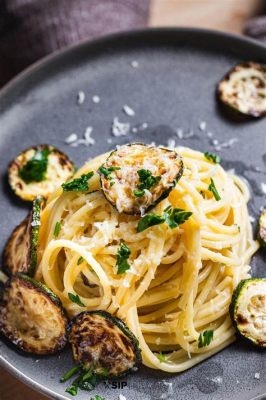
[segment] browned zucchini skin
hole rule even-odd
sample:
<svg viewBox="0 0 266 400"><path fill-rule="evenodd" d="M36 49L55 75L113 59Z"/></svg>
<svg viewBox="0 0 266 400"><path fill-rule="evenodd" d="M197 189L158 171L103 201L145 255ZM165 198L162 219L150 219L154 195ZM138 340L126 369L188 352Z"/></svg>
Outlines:
<svg viewBox="0 0 266 400"><path fill-rule="evenodd" d="M47 355L54 354L60 351L66 346L67 342L67 332L66 330L68 321L66 313L63 307L60 299L45 285L22 273L18 273L7 281L1 293L0 302L0 335L2 336L14 345L17 349L27 353L43 356ZM38 351L33 347L29 345L24 341L23 341L16 336L16 331L14 330L10 331L5 328L5 319L3 315L3 308L7 307L7 303L9 300L8 291L11 287L13 280L18 280L24 287L29 289L33 289L42 296L45 296L56 308L59 312L60 317L61 317L65 327L65 334L59 338L56 344L53 348L45 349Z"/></svg>
<svg viewBox="0 0 266 400"><path fill-rule="evenodd" d="M179 181L183 174L184 166L182 159L181 160L181 167L178 174L172 184L172 186L165 190L161 196L149 206L146 208L145 213L149 212L152 209L164 199L167 198L171 191L173 190L177 183ZM100 178L101 188L105 198L117 211L118 212L116 205L111 202L106 193L104 189L104 181L105 177L99 172ZM143 143L137 142L133 142L135 143L131 143L124 145L126 146L139 145L147 147L148 145ZM140 215L140 211L135 213L134 213L123 211L123 214L130 215L136 215L134 216ZM118 150L113 150L109 155L106 160L106 163L109 159L109 158ZM166 151L172 151L169 149L164 147L162 148Z"/></svg>
<svg viewBox="0 0 266 400"><path fill-rule="evenodd" d="M14 193L23 200L26 201L31 201L34 199L26 199L21 197L17 194L16 189L13 184L10 178L10 173L12 169L12 168L16 168L19 170L21 167L16 160L18 156L30 150L39 151L41 151L47 148L48 148L51 153L54 152L58 154L59 159L59 163L60 163L62 167L65 167L66 165L73 170L73 175L75 170L75 166L73 161L64 153L56 147L52 145L44 144L38 144L40 145L33 146L26 149L22 151L21 152L16 158L9 163L8 168L8 181L11 188ZM45 196L46 199L49 196Z"/></svg>
<svg viewBox="0 0 266 400"><path fill-rule="evenodd" d="M28 267L30 263L30 251L27 252L27 256L25 260L21 260L21 264L16 268L12 260L11 251L13 241L19 234L19 241L18 246L22 241L24 236L28 236L28 246L30 250L31 223L31 211L24 220L14 229L9 238L4 248L2 257L3 269L9 277L17 273L17 272L28 273Z"/></svg>
<svg viewBox="0 0 266 400"><path fill-rule="evenodd" d="M73 354L75 361L79 362L79 363L83 364L84 360L78 359L74 351L73 347L73 343L71 343L70 336L71 330L74 325L79 323L80 319L87 315L98 315L102 317L106 320L109 321L118 327L127 337L131 343L133 347L135 355L136 360L133 367L121 373L114 375L115 374L110 374L107 376L111 378L114 377L121 377L127 375L129 372L134 371L141 365L142 361L141 350L139 346L139 342L135 336L129 329L125 323L120 319L116 317L105 311L98 310L96 311L86 311L82 312L73 318L70 322L67 328L68 334L68 338L72 346Z"/></svg>
<svg viewBox="0 0 266 400"><path fill-rule="evenodd" d="M266 68L263 64L256 63L252 62L247 62L239 64L238 64L231 68L219 82L217 85L216 90L216 95L217 99L225 112L230 116L238 119L241 120L249 119L258 118L264 117L266 114L266 109L265 111L260 113L256 112L245 113L241 112L238 108L233 106L230 102L225 101L225 100L221 98L223 97L221 88L220 87L221 83L229 80L232 73L236 72L236 71L238 67L249 68L255 67L260 69L265 72Z"/></svg>

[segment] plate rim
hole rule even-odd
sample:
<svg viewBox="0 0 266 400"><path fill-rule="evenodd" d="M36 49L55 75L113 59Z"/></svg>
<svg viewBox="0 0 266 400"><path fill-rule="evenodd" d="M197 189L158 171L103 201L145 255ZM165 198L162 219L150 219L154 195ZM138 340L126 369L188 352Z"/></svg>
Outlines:
<svg viewBox="0 0 266 400"><path fill-rule="evenodd" d="M60 59L61 58L70 54L74 51L88 47L100 46L101 44L105 45L120 38L131 37L142 35L166 33L174 35L182 33L184 34L210 36L219 40L225 39L234 41L235 43L248 44L253 46L260 50L266 51L266 44L239 34L230 33L212 29L188 27L154 27L150 28L145 28L130 30L125 30L101 36L97 38L83 40L78 43L67 46L43 57L32 64L23 70L5 84L0 90L0 101L22 81L26 80L35 73ZM60 400L69 400L69 398L44 386L33 379L17 368L0 354L0 365L23 383L40 393L44 394L50 398ZM250 400L263 400L264 396L266 392L251 398Z"/></svg>

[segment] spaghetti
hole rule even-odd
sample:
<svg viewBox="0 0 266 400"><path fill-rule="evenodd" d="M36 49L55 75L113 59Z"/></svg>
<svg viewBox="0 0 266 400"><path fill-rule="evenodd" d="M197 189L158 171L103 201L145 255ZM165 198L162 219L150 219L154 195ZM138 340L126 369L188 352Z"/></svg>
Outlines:
<svg viewBox="0 0 266 400"><path fill-rule="evenodd" d="M100 189L99 175L95 174L90 181L90 192L63 192L61 187L50 196L42 213L39 243L39 266L35 277L45 282L60 298L70 317L86 310L105 310L122 318L139 340L144 364L149 367L174 373L183 371L219 351L234 341L234 331L227 311L233 290L240 280L249 277L249 262L259 245L253 240L247 207L249 192L247 186L240 178L226 172L222 167L207 160L202 153L184 147L176 149L184 160L184 174L171 193L154 208L153 212L161 214L167 206L184 209L193 213L192 217L179 227L172 229L164 223L137 233L136 227L140 217L118 213L106 199ZM122 240L132 252L129 259L130 269L123 274L118 274L116 268L116 256ZM106 154L86 163L77 173L76 177L91 171L96 171L106 158ZM198 348L199 334L207 330L213 330L213 339L209 345ZM222 200L217 201L209 188L211 177L214 181ZM78 294L84 307L70 301L68 293ZM60 223L60 230L55 238L54 233L56 223ZM164 351L163 359L158 355Z"/></svg>

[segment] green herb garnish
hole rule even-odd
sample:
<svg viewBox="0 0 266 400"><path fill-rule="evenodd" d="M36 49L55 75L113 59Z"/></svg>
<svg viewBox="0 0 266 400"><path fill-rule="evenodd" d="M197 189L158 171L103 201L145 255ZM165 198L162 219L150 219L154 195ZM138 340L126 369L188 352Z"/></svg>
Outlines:
<svg viewBox="0 0 266 400"><path fill-rule="evenodd" d="M81 300L78 294L76 295L72 293L68 293L68 298L74 303L75 303L81 307L86 307L84 303Z"/></svg>
<svg viewBox="0 0 266 400"><path fill-rule="evenodd" d="M81 369L83 367L80 365L76 365L78 366L75 366L65 373L61 379L60 380L61 383L67 381L69 379Z"/></svg>
<svg viewBox="0 0 266 400"><path fill-rule="evenodd" d="M48 166L48 156L50 152L49 148L43 148L45 149L35 151L35 153L33 157L20 169L18 173L20 178L26 183L36 182L40 182L44 180L45 179Z"/></svg>
<svg viewBox="0 0 266 400"><path fill-rule="evenodd" d="M66 392L72 395L73 396L77 395L78 389L86 390L89 391L95 389L95 388L97 384L103 377L108 376L101 373L95 373L92 368L93 367L87 368L85 368L81 365L77 365L79 366L74 367L63 376L60 381L64 382L69 379L75 374L78 372L80 372L78 376L66 390ZM102 398L98 395L95 395L95 400L105 400Z"/></svg>
<svg viewBox="0 0 266 400"><path fill-rule="evenodd" d="M165 218L164 217L154 213L150 213L141 218L138 223L137 228L137 232L141 232L152 226L153 226L164 223L165 222Z"/></svg>
<svg viewBox="0 0 266 400"><path fill-rule="evenodd" d="M164 353L160 352L158 355L158 358L160 362L165 362L166 360L166 355Z"/></svg>
<svg viewBox="0 0 266 400"><path fill-rule="evenodd" d="M83 264L81 263L85 260L84 259L81 255L81 258L80 256L77 262L77 265Z"/></svg>
<svg viewBox="0 0 266 400"><path fill-rule="evenodd" d="M164 211L165 222L166 222L171 229L173 229L184 223L192 214L192 212L183 210L183 209L178 208L174 208L174 209L170 206L168 206Z"/></svg>
<svg viewBox="0 0 266 400"><path fill-rule="evenodd" d="M67 192L72 191L85 191L89 189L89 185L88 182L94 174L95 173L91 171L89 173L81 175L81 177L75 179L69 182L63 183L62 185L63 191Z"/></svg>
<svg viewBox="0 0 266 400"><path fill-rule="evenodd" d="M173 229L182 224L192 215L192 212L189 212L182 209L176 208L173 209L170 205L164 211L163 215L160 215L152 213L146 215L142 218L140 220L138 223L137 228L137 232L141 232L150 227L156 225L166 222L171 229Z"/></svg>
<svg viewBox="0 0 266 400"><path fill-rule="evenodd" d="M207 330L202 333L200 333L200 335L198 339L198 348L200 348L205 347L209 345L213 339L213 334L214 334L213 330Z"/></svg>
<svg viewBox="0 0 266 400"><path fill-rule="evenodd" d="M117 274L121 274L125 273L129 268L130 270L130 266L128 262L129 261L127 261L131 253L131 251L125 243L121 242L121 243L116 256L116 260Z"/></svg>
<svg viewBox="0 0 266 400"><path fill-rule="evenodd" d="M211 178L210 177L211 183L208 188L208 190L212 192L214 196L216 201L222 200L221 199L221 198L218 192L213 179Z"/></svg>
<svg viewBox="0 0 266 400"><path fill-rule="evenodd" d="M90 399L91 400L105 400L105 398L104 398L99 395L95 395L95 397Z"/></svg>
<svg viewBox="0 0 266 400"><path fill-rule="evenodd" d="M107 179L110 179L110 176L113 171L119 170L122 168L113 166L109 167L106 167L102 166L99 168L99 172L104 175Z"/></svg>
<svg viewBox="0 0 266 400"><path fill-rule="evenodd" d="M209 152L205 152L204 155L206 159L216 164L219 164L221 161L221 157L218 155L214 153Z"/></svg>
<svg viewBox="0 0 266 400"><path fill-rule="evenodd" d="M156 176L156 177L152 175L151 171L145 169L141 169L137 171L140 180L140 184L137 185L137 189L135 190L133 190L133 194L137 197L140 197L144 195L145 193L145 189L148 190L154 186L158 184L158 183L161 179L161 176Z"/></svg>
<svg viewBox="0 0 266 400"><path fill-rule="evenodd" d="M61 222L57 221L55 226L54 233L54 237L57 238L60 232L61 228Z"/></svg>

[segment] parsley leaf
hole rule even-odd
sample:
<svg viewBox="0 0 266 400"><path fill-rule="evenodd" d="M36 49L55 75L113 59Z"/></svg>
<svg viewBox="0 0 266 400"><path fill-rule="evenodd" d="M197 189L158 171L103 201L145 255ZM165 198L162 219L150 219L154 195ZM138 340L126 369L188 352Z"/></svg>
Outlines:
<svg viewBox="0 0 266 400"><path fill-rule="evenodd" d="M221 161L221 157L218 155L214 153L209 152L205 152L204 155L207 160L211 161L216 164L219 164Z"/></svg>
<svg viewBox="0 0 266 400"><path fill-rule="evenodd" d="M198 348L200 348L205 347L209 345L213 339L213 330L207 330L202 333L200 333L200 335L198 339Z"/></svg>
<svg viewBox="0 0 266 400"><path fill-rule="evenodd" d="M60 382L65 382L69 379L81 369L83 367L80 365L76 365L78 366L75 366L65 373L61 379L60 378Z"/></svg>
<svg viewBox="0 0 266 400"><path fill-rule="evenodd" d="M77 295L70 293L68 293L68 298L74 303L75 303L81 307L86 307L84 303L81 300L78 294Z"/></svg>
<svg viewBox="0 0 266 400"><path fill-rule="evenodd" d="M50 152L49 148L46 147L41 150L37 150L34 155L19 171L19 177L26 183L36 182L40 182L44 180L45 179L48 166L48 156Z"/></svg>
<svg viewBox="0 0 266 400"><path fill-rule="evenodd" d="M81 177L75 179L69 182L63 183L62 185L63 191L67 192L72 191L85 191L89 189L89 185L88 182L94 174L95 173L91 171L89 173L81 175Z"/></svg>
<svg viewBox="0 0 266 400"><path fill-rule="evenodd" d="M212 192L214 196L216 201L222 200L221 199L221 198L218 192L213 179L211 178L210 177L211 182L208 188L208 190Z"/></svg>
<svg viewBox="0 0 266 400"><path fill-rule="evenodd" d="M158 355L158 358L160 362L165 362L166 361L166 357L164 353L160 352Z"/></svg>
<svg viewBox="0 0 266 400"><path fill-rule="evenodd" d="M131 253L131 251L125 243L121 242L120 246L117 253L116 260L117 274L121 274L125 273L129 268L130 270L130 266L128 262L129 261L127 261Z"/></svg>
<svg viewBox="0 0 266 400"><path fill-rule="evenodd" d="M164 223L165 221L165 217L154 213L150 213L141 218L138 223L137 228L137 232L141 232L152 226Z"/></svg>
<svg viewBox="0 0 266 400"><path fill-rule="evenodd" d="M170 205L164 211L163 215L162 216L157 214L151 213L146 215L142 218L139 221L137 227L137 232L141 232L150 227L156 225L166 222L171 229L173 229L182 224L192 215L192 212L186 211L182 209L176 208L173 209Z"/></svg>
<svg viewBox="0 0 266 400"><path fill-rule="evenodd" d="M76 396L77 395L78 387L77 385L72 385L65 390L65 391L73 396Z"/></svg>
<svg viewBox="0 0 266 400"><path fill-rule="evenodd" d="M55 226L54 233L54 237L57 238L60 232L61 228L61 222L57 221Z"/></svg>
<svg viewBox="0 0 266 400"><path fill-rule="evenodd" d="M99 172L104 175L107 179L110 179L110 176L113 171L119 170L122 168L113 166L109 167L106 167L102 166L99 168Z"/></svg>
<svg viewBox="0 0 266 400"><path fill-rule="evenodd" d="M140 197L144 195L145 194L145 190L144 189L148 190L154 186L158 184L158 183L161 179L161 176L156 176L156 177L152 175L151 171L145 169L141 169L137 171L140 180L140 184L136 185L139 190L133 190L133 194L137 197Z"/></svg>
<svg viewBox="0 0 266 400"><path fill-rule="evenodd" d="M171 229L173 229L182 224L188 219L189 219L192 214L192 212L183 210L183 209L178 208L174 208L174 209L170 206L168 206L164 211L165 222L166 222Z"/></svg>
<svg viewBox="0 0 266 400"><path fill-rule="evenodd" d="M95 395L95 397L90 399L91 400L105 400L105 398L104 398L99 395Z"/></svg>
<svg viewBox="0 0 266 400"><path fill-rule="evenodd" d="M85 260L84 259L81 255L81 258L80 256L77 262L77 265L83 264L81 263Z"/></svg>

